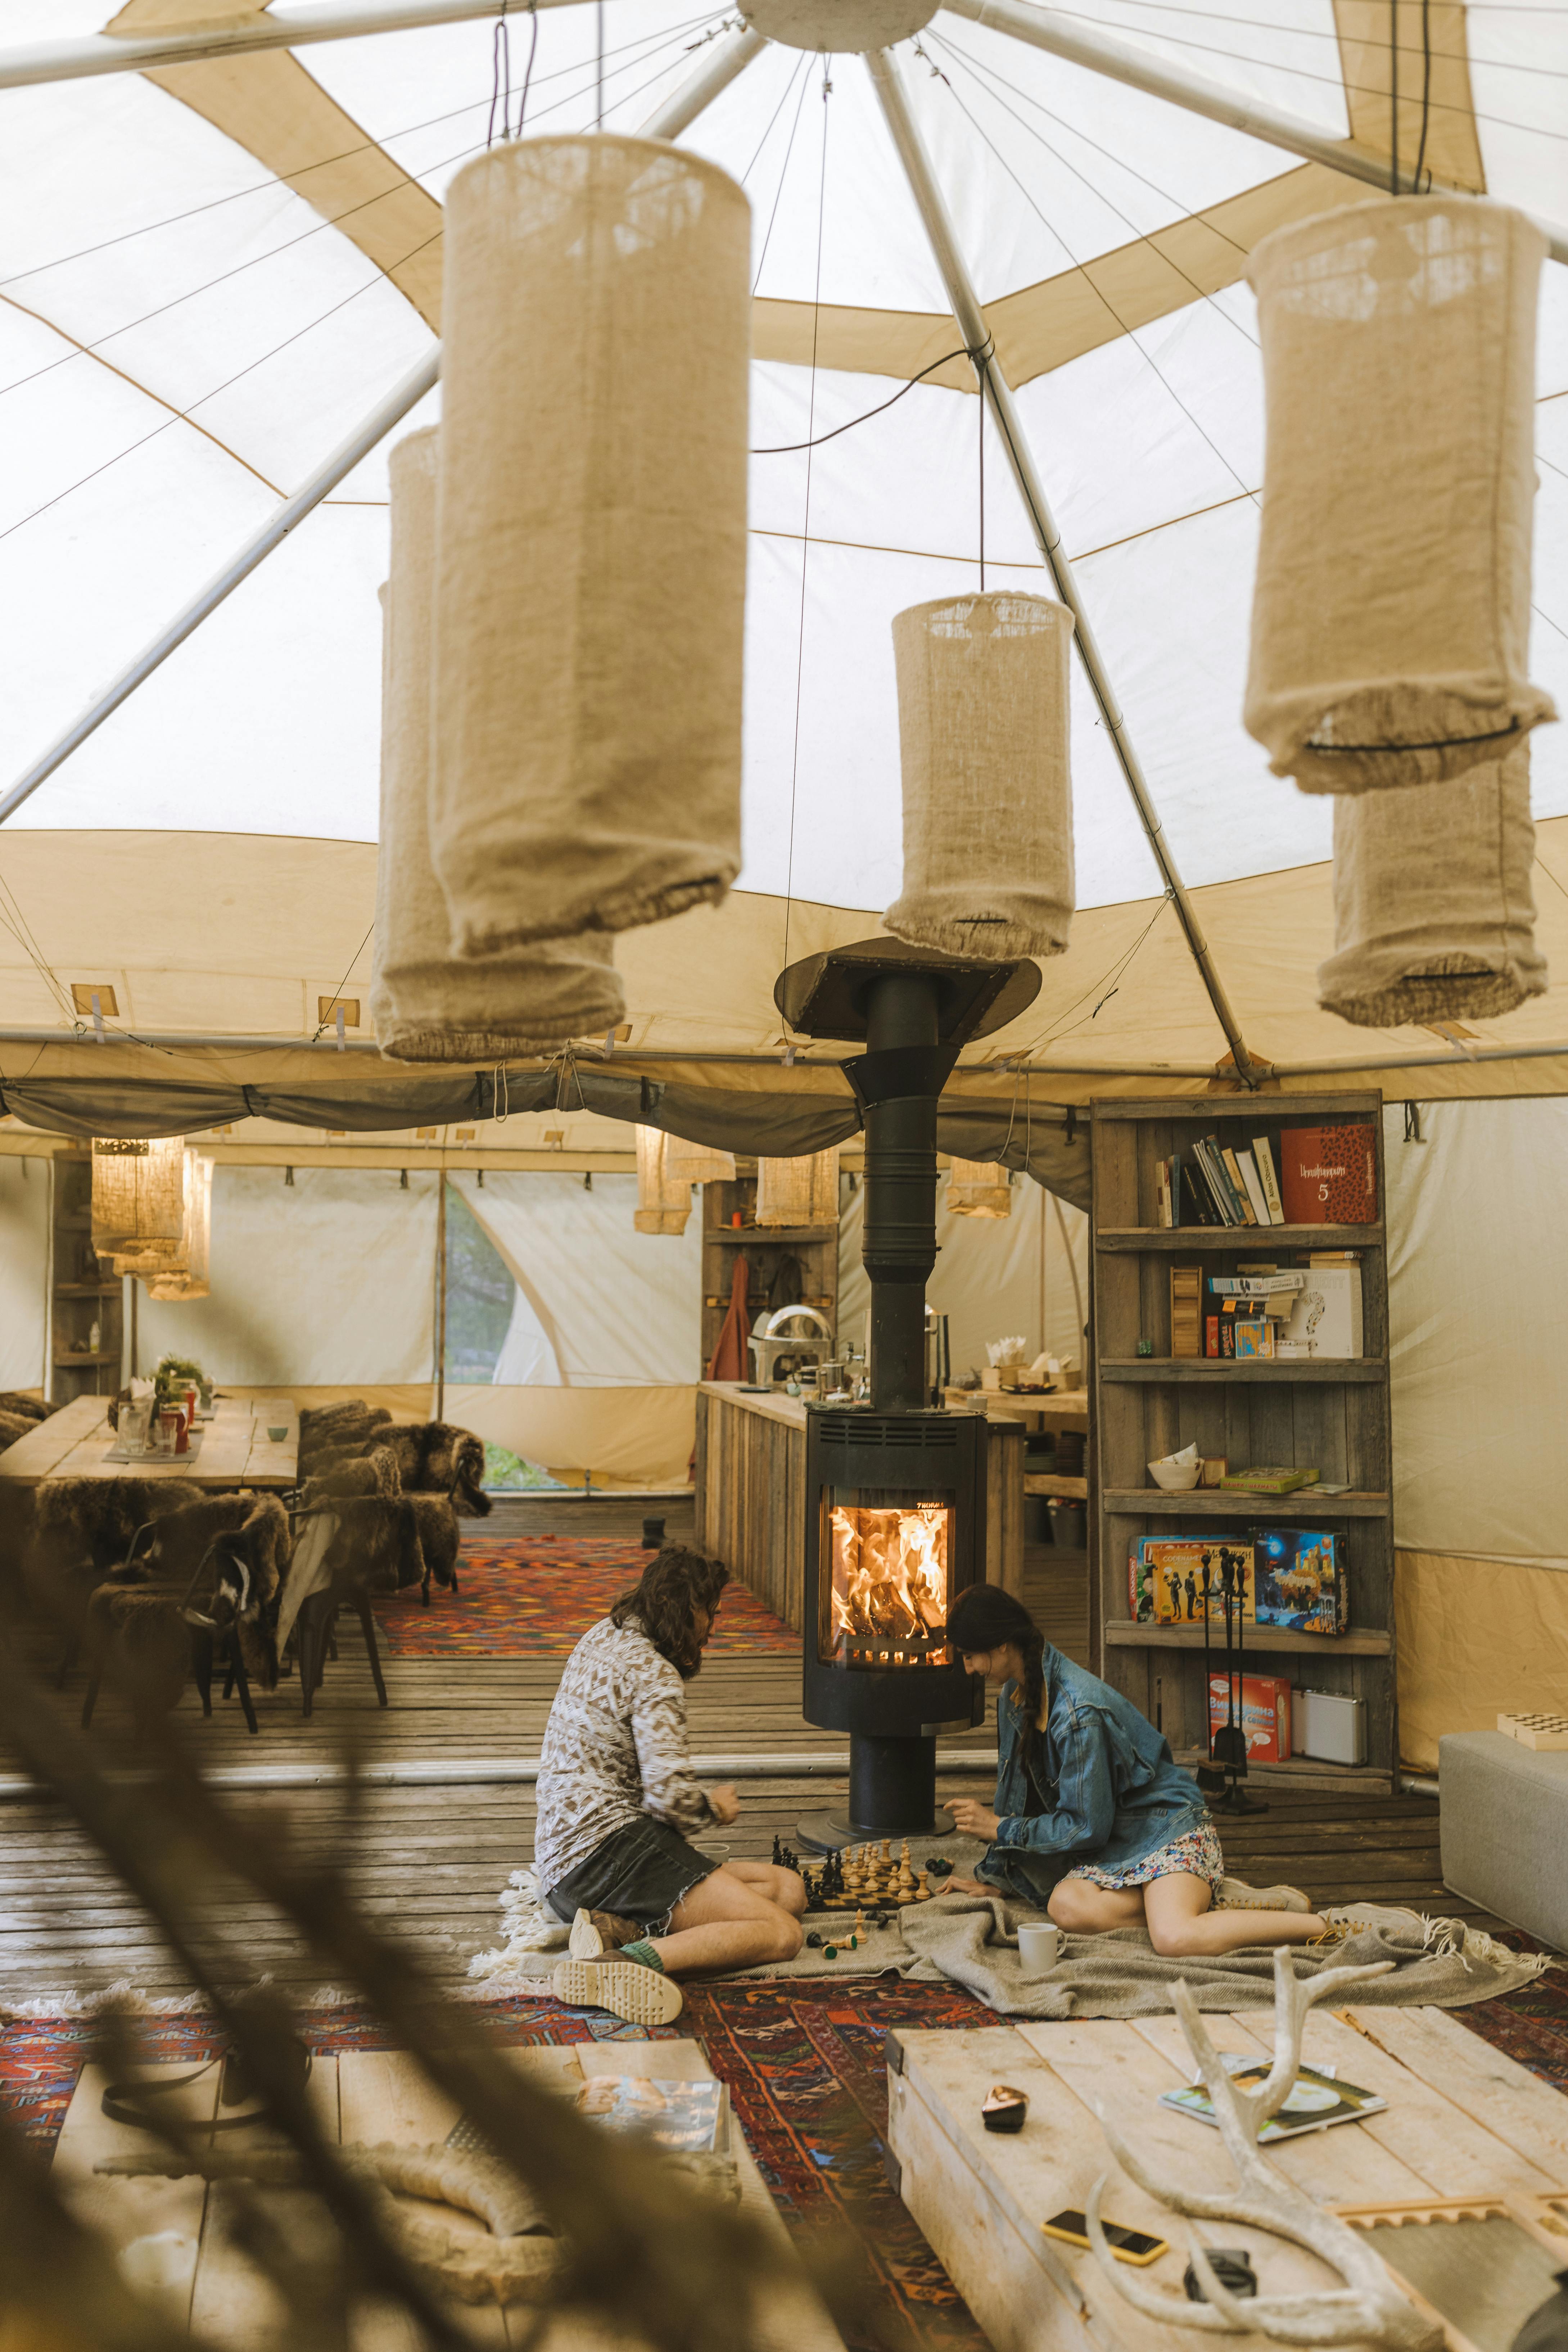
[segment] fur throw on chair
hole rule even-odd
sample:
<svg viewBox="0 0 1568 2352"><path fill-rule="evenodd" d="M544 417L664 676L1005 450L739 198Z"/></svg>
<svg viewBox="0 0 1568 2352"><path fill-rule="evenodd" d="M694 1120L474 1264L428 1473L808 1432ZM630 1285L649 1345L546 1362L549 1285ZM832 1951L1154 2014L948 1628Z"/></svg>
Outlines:
<svg viewBox="0 0 1568 2352"><path fill-rule="evenodd" d="M458 1513L467 1516L488 1516L493 1506L483 1489L485 1457L483 1442L473 1433L448 1423L435 1422L392 1427L383 1440L396 1455L404 1493L444 1494L450 1498Z"/></svg>
<svg viewBox="0 0 1568 2352"><path fill-rule="evenodd" d="M189 1506L189 1492L174 1482L129 1478L45 1480L34 1491L37 1563L47 1574L51 1566L91 1558L104 1573L125 1558L137 1529Z"/></svg>
<svg viewBox="0 0 1568 2352"><path fill-rule="evenodd" d="M191 1666L191 1633L178 1601L167 1592L111 1580L93 1591L87 1609L90 1685L83 1712L84 1726L89 1721L100 1679L105 1675L125 1694L138 1726L154 1721L173 1711L182 1695Z"/></svg>
<svg viewBox="0 0 1568 2352"><path fill-rule="evenodd" d="M32 1432L39 1424L31 1419L0 1410L0 1450L4 1450Z"/></svg>
<svg viewBox="0 0 1568 2352"><path fill-rule="evenodd" d="M426 1574L417 1519L408 1498L389 1499L379 1496L359 1496L335 1500L329 1506L340 1521L325 1562L334 1586L374 1592L392 1592L423 1581Z"/></svg>
<svg viewBox="0 0 1568 2352"><path fill-rule="evenodd" d="M326 1497L379 1496L384 1499L396 1499L402 1491L397 1458L391 1447L380 1443L364 1454L345 1452L328 1467L312 1475L304 1486L301 1500L307 1509Z"/></svg>
<svg viewBox="0 0 1568 2352"><path fill-rule="evenodd" d="M407 1498L416 1525L423 1562L422 1596L427 1605L431 1580L452 1591L458 1591L457 1569L461 1538L457 1510L447 1496L417 1494Z"/></svg>
<svg viewBox="0 0 1568 2352"><path fill-rule="evenodd" d="M333 1406L303 1409L300 1415L299 1467L302 1477L321 1465L325 1456L341 1449L363 1452L376 1432L390 1423L391 1412L384 1407L371 1408L362 1400L349 1400Z"/></svg>
<svg viewBox="0 0 1568 2352"><path fill-rule="evenodd" d="M25 1391L0 1391L0 1413L20 1418L37 1425L50 1416L59 1408Z"/></svg>

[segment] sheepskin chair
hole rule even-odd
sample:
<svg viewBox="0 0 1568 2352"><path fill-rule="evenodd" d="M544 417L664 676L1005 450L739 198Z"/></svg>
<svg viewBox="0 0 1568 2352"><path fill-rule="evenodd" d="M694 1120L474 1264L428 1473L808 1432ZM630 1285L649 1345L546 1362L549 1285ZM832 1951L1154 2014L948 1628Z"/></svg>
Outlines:
<svg viewBox="0 0 1568 2352"><path fill-rule="evenodd" d="M416 1494L407 1498L416 1528L424 1568L421 1587L422 1602L428 1607L430 1580L455 1593L458 1591L457 1570L461 1537L457 1510L447 1496Z"/></svg>
<svg viewBox="0 0 1568 2352"><path fill-rule="evenodd" d="M483 1490L485 1458L483 1442L474 1433L441 1422L395 1426L386 1433L384 1441L396 1454L404 1492L447 1495L460 1516L489 1516L493 1505Z"/></svg>
<svg viewBox="0 0 1568 2352"><path fill-rule="evenodd" d="M0 1391L0 1414L21 1419L36 1426L48 1418L60 1408L26 1391Z"/></svg>
<svg viewBox="0 0 1568 2352"><path fill-rule="evenodd" d="M275 1498L264 1498L238 1529L216 1534L203 1566L205 1592L201 1606L184 1611L195 1635L195 1671L205 1717L211 1715L210 1685L213 1661L221 1653L229 1670L224 1696L237 1684L249 1731L258 1728L249 1689L253 1677L269 1691L277 1688L279 1668L276 1627L281 1563L288 1564L289 1517Z"/></svg>
<svg viewBox="0 0 1568 2352"><path fill-rule="evenodd" d="M146 1554L148 1568L159 1584L184 1597L195 1581L217 1537L240 1529L257 1501L253 1494L235 1493L189 1495L182 1507L158 1520Z"/></svg>
<svg viewBox="0 0 1568 2352"><path fill-rule="evenodd" d="M81 1713L82 1728L89 1727L104 1675L125 1695L138 1733L151 1729L177 1705L191 1668L191 1634L179 1601L169 1593L133 1580L139 1571L133 1569L102 1583L91 1593L87 1609L89 1679Z"/></svg>
<svg viewBox="0 0 1568 2352"><path fill-rule="evenodd" d="M385 1407L370 1408L363 1400L349 1400L333 1406L304 1409L300 1416L299 1471L303 1478L328 1465L329 1459L342 1458L366 1450L375 1433L390 1423L391 1415Z"/></svg>
<svg viewBox="0 0 1568 2352"><path fill-rule="evenodd" d="M63 1683L87 1630L90 1598L106 1577L149 1547L149 1530L189 1501L188 1493L174 1483L124 1478L47 1480L32 1489L32 1531L21 1555L23 1588L34 1610L64 1629L66 1645L57 1680Z"/></svg>
<svg viewBox="0 0 1568 2352"><path fill-rule="evenodd" d="M344 1454L308 1478L301 1492L301 1506L308 1510L327 1498L376 1497L395 1501L403 1492L397 1456L389 1445L376 1444L367 1453Z"/></svg>

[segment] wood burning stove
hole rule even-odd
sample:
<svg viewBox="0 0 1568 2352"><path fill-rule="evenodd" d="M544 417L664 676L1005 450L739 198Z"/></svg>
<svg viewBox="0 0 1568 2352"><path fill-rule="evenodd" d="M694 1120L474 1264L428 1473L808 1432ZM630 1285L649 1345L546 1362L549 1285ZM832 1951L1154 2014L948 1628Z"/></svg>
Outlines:
<svg viewBox="0 0 1568 2352"><path fill-rule="evenodd" d="M848 1814L818 1816L799 1824L804 1841L823 1847L858 1837L930 1834L939 1825L934 1804L936 1726L979 1721L984 1695L946 1645L942 1628L957 1591L984 1578L986 1420L934 1409L925 1383L925 1284L934 1264L937 1102L963 1044L1015 1018L1038 992L1037 966L962 961L884 938L808 960L780 975L774 998L795 1034L866 1041L868 1053L841 1066L860 1106L866 1138L864 1263L871 1284L870 1407L820 1404L807 1409L803 1710L810 1723L851 1733Z"/></svg>

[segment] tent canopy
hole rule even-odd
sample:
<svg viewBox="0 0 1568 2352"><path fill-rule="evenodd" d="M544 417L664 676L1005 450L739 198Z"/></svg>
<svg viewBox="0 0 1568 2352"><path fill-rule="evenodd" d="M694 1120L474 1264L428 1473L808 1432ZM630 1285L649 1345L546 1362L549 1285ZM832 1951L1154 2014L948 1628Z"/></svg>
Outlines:
<svg viewBox="0 0 1568 2352"><path fill-rule="evenodd" d="M679 0L606 0L601 63L590 5L469 21L0 89L1 605L7 655L0 783L21 772L423 355L438 321L443 189L528 81L528 132L591 128L636 129L703 63L726 20ZM1246 254L1274 226L1365 196L1365 184L980 25L947 8L895 54L1173 852L1253 1055L1304 1085L1326 1067L1401 1095L1568 1090L1568 750L1558 729L1535 736L1536 892L1552 992L1456 1045L1424 1030L1357 1033L1316 1008L1313 972L1331 946L1328 805L1272 777L1239 719L1261 471L1261 378ZM752 459L742 872L728 903L620 940L632 1028L616 1065L665 1080L847 1100L830 1047L784 1063L771 986L784 961L871 933L900 883L898 740L889 621L902 606L979 584L981 409L968 362L961 335L864 61L767 44L682 136L745 183L754 211L753 446L794 445L899 401L813 450ZM7 1029L69 1030L74 983L113 987L111 1030L168 1042L111 1047L115 1081L359 1087L384 1064L302 1045L336 995L368 1008L379 728L379 584L386 570L385 447L374 450L0 832L0 966ZM1287 11L1082 0L1060 20L1386 156L1396 63L1400 158L1556 221L1568 220L1568 18L1487 1L1397 8L1367 0L1291 0ZM1039 1100L1208 1084L1226 1048L1091 695L1075 670L1073 756L1079 916L1026 1015L966 1055L952 1092L1010 1102L1024 1055ZM1532 676L1568 702L1568 306L1558 263L1542 279ZM1051 587L991 429L984 506L986 584ZM10 0L4 44L64 44L103 29L95 0ZM132 0L108 28L111 40L255 19L221 0ZM101 1046L0 1042L3 1080L102 1081ZM435 393L399 431L438 414Z"/></svg>

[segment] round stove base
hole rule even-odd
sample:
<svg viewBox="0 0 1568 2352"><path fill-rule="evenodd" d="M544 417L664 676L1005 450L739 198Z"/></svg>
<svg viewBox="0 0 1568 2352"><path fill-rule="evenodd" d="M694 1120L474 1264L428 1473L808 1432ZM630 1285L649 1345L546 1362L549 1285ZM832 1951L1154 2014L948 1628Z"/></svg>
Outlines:
<svg viewBox="0 0 1568 2352"><path fill-rule="evenodd" d="M846 1813L822 1812L801 1817L795 1833L800 1846L808 1852L824 1854L863 1843L906 1837L910 1840L944 1838L954 1834L954 1822L945 1807L936 1807L925 1822L910 1822L897 1829L863 1825L853 1822ZM917 1867L923 1857L911 1856Z"/></svg>

